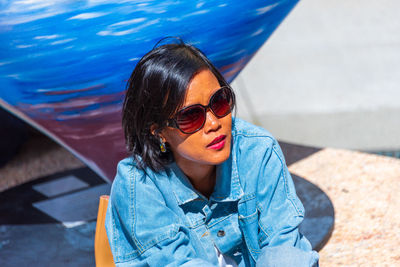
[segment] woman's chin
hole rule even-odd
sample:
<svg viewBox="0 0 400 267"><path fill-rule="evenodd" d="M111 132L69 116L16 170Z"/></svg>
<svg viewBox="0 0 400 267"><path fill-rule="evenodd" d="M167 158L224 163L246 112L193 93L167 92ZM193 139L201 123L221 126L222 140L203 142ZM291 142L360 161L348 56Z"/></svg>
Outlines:
<svg viewBox="0 0 400 267"><path fill-rule="evenodd" d="M217 150L212 150L207 152L210 152L206 154L210 155L204 160L208 161L209 164L213 165L217 165L221 164L227 160L229 158L230 154L230 144L226 144L223 149Z"/></svg>

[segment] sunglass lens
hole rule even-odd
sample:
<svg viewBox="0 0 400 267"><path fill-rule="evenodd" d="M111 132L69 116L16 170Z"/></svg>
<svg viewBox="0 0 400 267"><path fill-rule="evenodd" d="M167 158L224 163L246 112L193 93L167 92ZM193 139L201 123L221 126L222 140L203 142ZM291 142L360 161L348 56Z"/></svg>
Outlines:
<svg viewBox="0 0 400 267"><path fill-rule="evenodd" d="M231 106L232 98L231 93L229 88L222 88L213 96L211 104L211 108L216 116L221 117L225 116L231 112Z"/></svg>
<svg viewBox="0 0 400 267"><path fill-rule="evenodd" d="M177 116L176 121L179 127L182 131L186 133L190 133L194 132L200 128L204 122L205 118L203 108L199 106L195 106L184 110L180 112Z"/></svg>

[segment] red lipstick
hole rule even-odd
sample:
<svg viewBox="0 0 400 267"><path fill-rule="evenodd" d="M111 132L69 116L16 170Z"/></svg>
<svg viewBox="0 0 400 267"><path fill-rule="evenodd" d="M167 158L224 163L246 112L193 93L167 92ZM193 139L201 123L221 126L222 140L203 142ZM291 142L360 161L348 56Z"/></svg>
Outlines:
<svg viewBox="0 0 400 267"><path fill-rule="evenodd" d="M212 142L207 145L207 148L218 150L222 149L224 147L225 143L225 141L226 135L221 135L217 137L212 141Z"/></svg>

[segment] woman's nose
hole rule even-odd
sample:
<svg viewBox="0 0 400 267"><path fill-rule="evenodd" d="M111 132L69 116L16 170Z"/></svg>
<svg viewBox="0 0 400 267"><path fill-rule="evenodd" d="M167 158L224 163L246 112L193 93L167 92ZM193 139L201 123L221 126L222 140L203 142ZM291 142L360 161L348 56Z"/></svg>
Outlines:
<svg viewBox="0 0 400 267"><path fill-rule="evenodd" d="M221 125L219 118L214 115L211 110L208 110L206 113L206 121L204 127L205 131L207 132L211 131L215 131L219 129Z"/></svg>

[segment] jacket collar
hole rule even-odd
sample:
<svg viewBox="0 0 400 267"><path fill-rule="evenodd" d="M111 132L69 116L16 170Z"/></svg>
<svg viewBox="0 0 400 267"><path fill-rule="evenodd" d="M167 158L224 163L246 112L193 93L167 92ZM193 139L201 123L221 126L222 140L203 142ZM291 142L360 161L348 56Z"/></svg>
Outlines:
<svg viewBox="0 0 400 267"><path fill-rule="evenodd" d="M172 189L173 192L176 198L179 205L182 205L186 203L202 197L194 188L187 177L181 170L174 161L170 166L169 166L171 170L170 181Z"/></svg>
<svg viewBox="0 0 400 267"><path fill-rule="evenodd" d="M231 151L230 157L223 163L217 167L217 178L216 183L213 194L210 196L210 200L217 202L236 201L240 199L244 195L243 190L240 184L238 172L234 155L232 155L233 151Z"/></svg>
<svg viewBox="0 0 400 267"><path fill-rule="evenodd" d="M238 201L243 195L243 191L239 179L235 158L231 150L231 154L228 160L217 166L216 175L216 183L213 194L210 196L210 200L215 202ZM193 187L188 178L180 169L175 162L170 164L171 174L171 178L170 180L173 192L179 205L181 205L199 198L207 200L207 199Z"/></svg>

